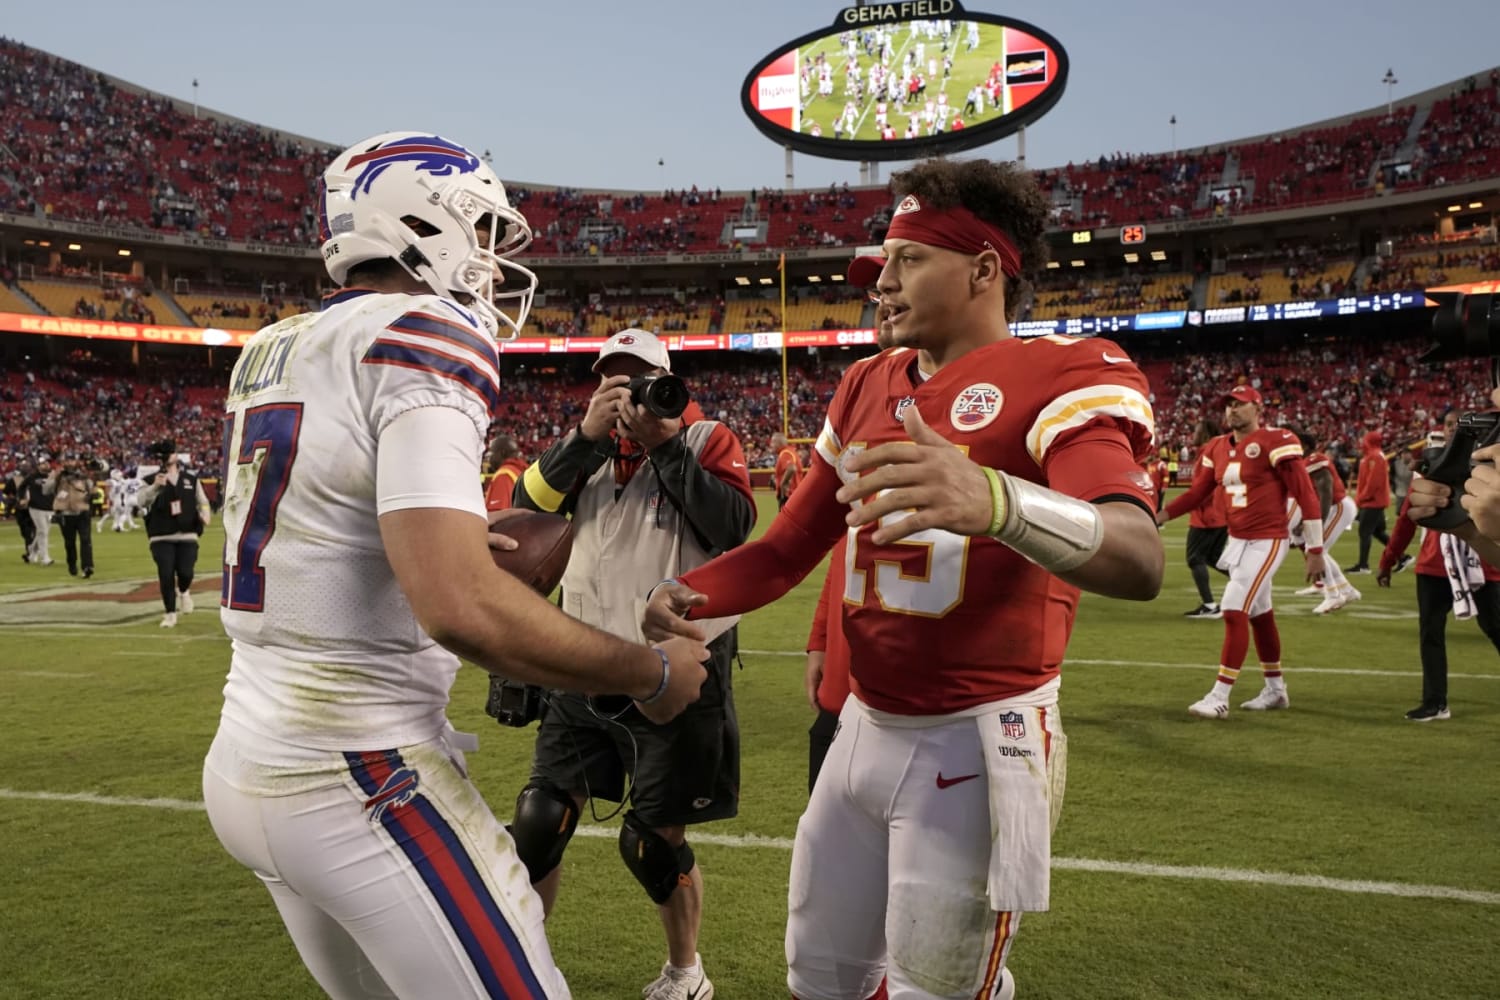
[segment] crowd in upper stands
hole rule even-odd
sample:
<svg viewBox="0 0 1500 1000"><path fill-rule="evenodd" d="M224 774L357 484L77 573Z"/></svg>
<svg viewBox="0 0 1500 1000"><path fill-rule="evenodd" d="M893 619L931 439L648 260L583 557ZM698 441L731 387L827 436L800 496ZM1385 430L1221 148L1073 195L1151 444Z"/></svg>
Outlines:
<svg viewBox="0 0 1500 1000"><path fill-rule="evenodd" d="M0 38L0 141L15 156L8 171L0 170L0 211L227 238L308 245L315 240L312 191L317 177L336 149L248 124L190 113L181 103L118 86L91 69ZM1413 136L1416 107L1208 150L1165 154L1100 156L1097 161L1037 172L1063 228L1210 216L1361 197L1415 185L1439 186L1500 174L1499 70L1467 79L1449 98L1437 100ZM790 192L762 189L739 195L696 186L662 194L602 194L514 185L511 191L537 232L537 252L569 255L644 254L721 250L757 243L729 233L729 223L764 223L763 245L783 248L865 244L883 225L888 199L883 188Z"/></svg>

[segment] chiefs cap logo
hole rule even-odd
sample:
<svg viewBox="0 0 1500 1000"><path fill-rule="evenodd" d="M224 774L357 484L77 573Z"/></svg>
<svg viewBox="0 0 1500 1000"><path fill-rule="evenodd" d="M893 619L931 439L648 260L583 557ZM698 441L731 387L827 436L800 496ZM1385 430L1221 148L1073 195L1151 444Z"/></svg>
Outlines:
<svg viewBox="0 0 1500 1000"><path fill-rule="evenodd" d="M616 345L630 345L635 343L635 338L631 335L627 334L619 337L616 341Z"/></svg>
<svg viewBox="0 0 1500 1000"><path fill-rule="evenodd" d="M895 210L893 214L898 215L920 211L921 206L917 198L913 195L909 194L903 198Z"/></svg>
<svg viewBox="0 0 1500 1000"><path fill-rule="evenodd" d="M971 432L989 425L1000 414L1004 399L1002 391L991 383L978 383L961 390L955 398L950 410L950 420L956 431Z"/></svg>

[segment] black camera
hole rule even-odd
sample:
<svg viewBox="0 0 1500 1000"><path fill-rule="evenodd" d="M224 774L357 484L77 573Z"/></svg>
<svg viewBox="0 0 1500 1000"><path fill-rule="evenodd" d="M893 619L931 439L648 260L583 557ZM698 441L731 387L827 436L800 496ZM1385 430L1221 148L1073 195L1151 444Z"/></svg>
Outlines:
<svg viewBox="0 0 1500 1000"><path fill-rule="evenodd" d="M633 377L627 385L632 403L643 406L651 413L662 419L674 419L681 416L691 398L683 380L678 376L668 373L657 375L641 375Z"/></svg>
<svg viewBox="0 0 1500 1000"><path fill-rule="evenodd" d="M540 718L545 698L545 690L534 685L525 684L492 674L490 678L489 692L484 711L501 725L521 729Z"/></svg>
<svg viewBox="0 0 1500 1000"><path fill-rule="evenodd" d="M175 439L164 439L159 441L150 443L146 448L148 454L164 462L171 458L177 451Z"/></svg>
<svg viewBox="0 0 1500 1000"><path fill-rule="evenodd" d="M1500 385L1500 300L1489 294L1469 295L1451 292L1432 292L1428 296L1439 304L1431 327L1438 344L1420 359L1426 363L1469 357L1490 357L1492 364L1492 386ZM1454 433L1443 449L1428 462L1426 477L1449 486L1453 493L1453 501L1433 516L1416 522L1425 527L1441 530L1451 530L1470 518L1458 502L1475 462L1472 458L1473 451L1500 441L1500 412L1462 413Z"/></svg>

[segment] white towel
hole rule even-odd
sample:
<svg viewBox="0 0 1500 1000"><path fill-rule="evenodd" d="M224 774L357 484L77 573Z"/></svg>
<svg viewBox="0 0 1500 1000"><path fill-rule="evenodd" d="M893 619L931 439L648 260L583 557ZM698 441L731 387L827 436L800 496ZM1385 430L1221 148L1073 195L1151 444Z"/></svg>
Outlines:
<svg viewBox="0 0 1500 1000"><path fill-rule="evenodd" d="M1475 616L1477 611L1473 593L1485 584L1484 572L1479 558L1469 545L1452 534L1442 533L1439 540L1445 568L1453 593L1453 612L1456 619L1464 621Z"/></svg>

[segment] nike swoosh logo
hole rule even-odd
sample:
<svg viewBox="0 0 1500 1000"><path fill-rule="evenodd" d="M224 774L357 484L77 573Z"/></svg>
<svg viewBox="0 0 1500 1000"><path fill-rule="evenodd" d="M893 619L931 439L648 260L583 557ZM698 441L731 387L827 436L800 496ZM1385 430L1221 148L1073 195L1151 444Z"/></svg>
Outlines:
<svg viewBox="0 0 1500 1000"><path fill-rule="evenodd" d="M1109 355L1107 352L1102 354L1103 360L1108 363L1113 364L1128 362L1131 360L1127 357L1116 357Z"/></svg>
<svg viewBox="0 0 1500 1000"><path fill-rule="evenodd" d="M745 463L736 462L732 462L732 467L739 468L745 468Z"/></svg>
<svg viewBox="0 0 1500 1000"><path fill-rule="evenodd" d="M939 789L945 789L954 785L975 779L981 776L978 773L958 776L953 778L944 778L940 772L936 778L936 784Z"/></svg>

